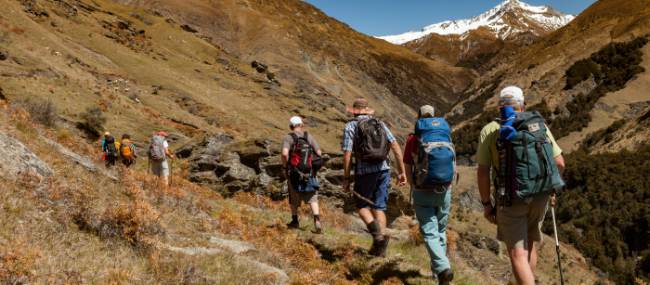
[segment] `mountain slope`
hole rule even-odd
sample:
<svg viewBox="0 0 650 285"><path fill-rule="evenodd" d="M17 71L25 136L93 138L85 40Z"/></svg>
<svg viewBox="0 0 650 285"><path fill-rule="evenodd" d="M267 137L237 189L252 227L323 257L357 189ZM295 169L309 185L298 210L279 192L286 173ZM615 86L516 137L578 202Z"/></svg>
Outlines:
<svg viewBox="0 0 650 285"><path fill-rule="evenodd" d="M482 70L487 69L482 65L498 55L504 56L514 52L519 47L531 44L538 38L562 27L573 20L574 16L561 13L548 6L533 6L517 0L507 0L492 9L472 19L447 21L425 27L420 31L391 36L378 37L392 43L402 45L429 58L443 61L453 65Z"/></svg>
<svg viewBox="0 0 650 285"><path fill-rule="evenodd" d="M426 26L420 31L403 33L405 34L378 37L389 42L400 45L409 42L423 38L430 34L445 35L466 35L468 32L482 28L493 34L496 38L503 39L508 39L514 37L518 34L531 32L535 35L539 36L558 29L573 20L574 16L563 14L547 6L533 6L517 0L507 0L484 13L471 19L457 20L452 20Z"/></svg>

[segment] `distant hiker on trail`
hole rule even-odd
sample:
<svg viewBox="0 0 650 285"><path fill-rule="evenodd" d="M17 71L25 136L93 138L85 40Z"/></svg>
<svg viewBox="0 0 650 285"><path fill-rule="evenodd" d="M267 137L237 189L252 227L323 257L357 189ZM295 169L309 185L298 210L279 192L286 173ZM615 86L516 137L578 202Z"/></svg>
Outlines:
<svg viewBox="0 0 650 285"><path fill-rule="evenodd" d="M148 156L150 163L150 167L152 172L155 176L159 177L159 183L165 187L169 186L169 181L170 169L168 161L168 158L174 158L173 154L169 150L169 145L166 139L169 135L163 131L159 131L153 135L150 143L148 152Z"/></svg>
<svg viewBox="0 0 650 285"><path fill-rule="evenodd" d="M352 107L347 110L356 117L346 124L343 134L342 148L344 153L344 179L343 184L344 190L350 191L351 182L354 182L354 188L351 193L356 197L356 207L360 216L373 238L373 243L369 253L376 256L384 256L389 242L389 236L385 235L386 223L386 217L385 212L387 208L388 194L390 186L390 169L388 156L391 149L399 166L400 173L398 177L398 182L401 186L406 184L406 175L400 147L393 135L383 122L371 116L375 112L369 108L367 99L359 98L354 101ZM354 180L350 179L353 153L356 161L354 176Z"/></svg>
<svg viewBox="0 0 650 285"><path fill-rule="evenodd" d="M286 176L289 190L289 199L291 207L291 222L286 225L290 228L299 228L298 210L303 202L309 204L313 215L314 225L314 233L322 234L322 228L319 211L318 194L317 192L320 187L316 175L316 173L322 164L320 158L322 154L318 144L312 135L305 131L302 119L297 116L293 116L290 120L289 126L291 131L283 140L281 156L284 170L283 172Z"/></svg>
<svg viewBox="0 0 650 285"><path fill-rule="evenodd" d="M107 130L104 134L101 145L102 145L103 159L105 162L106 167L114 166L116 161L118 157L118 152L115 139Z"/></svg>
<svg viewBox="0 0 650 285"><path fill-rule="evenodd" d="M128 168L133 165L136 161L137 156L136 151L136 147L134 143L130 139L130 134L123 134L121 140L118 144L119 148L119 153L123 164Z"/></svg>
<svg viewBox="0 0 650 285"><path fill-rule="evenodd" d="M513 272L519 285L535 285L534 273L537 262L536 244L542 241L541 227L550 201L553 207L555 202L555 193L563 188L564 184L560 175L565 166L562 152L540 114L536 112L525 112L523 91L519 87L512 86L504 88L500 93L499 104L501 118L497 121L491 122L483 128L480 134L477 156L479 166L477 171L478 185L486 219L497 224L497 238L507 245ZM496 205L492 203L490 192L490 181L492 177L495 182L495 190L494 198Z"/></svg>
<svg viewBox="0 0 650 285"><path fill-rule="evenodd" d="M413 203L423 238L431 260L431 269L440 284L449 284L453 278L453 272L447 254L447 243L446 230L450 212L452 183L456 173L456 166L455 151L451 139L451 129L448 123L442 118L434 118L434 108L429 105L425 105L420 108L414 134L409 136L406 143L404 154L404 162L406 166L407 178L411 187Z"/></svg>

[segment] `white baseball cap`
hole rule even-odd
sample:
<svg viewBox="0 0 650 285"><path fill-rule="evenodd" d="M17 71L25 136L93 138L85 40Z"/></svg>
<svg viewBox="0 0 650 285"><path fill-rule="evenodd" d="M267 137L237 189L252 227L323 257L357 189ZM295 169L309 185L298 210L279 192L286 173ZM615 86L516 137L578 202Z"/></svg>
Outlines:
<svg viewBox="0 0 650 285"><path fill-rule="evenodd" d="M507 103L516 102L522 104L524 103L524 99L523 90L520 88L516 86L508 86L501 90L499 98L499 105L503 105Z"/></svg>
<svg viewBox="0 0 650 285"><path fill-rule="evenodd" d="M427 114L433 117L435 114L435 110L433 106L429 105L424 105L420 107L419 111L419 115L422 116L427 115Z"/></svg>
<svg viewBox="0 0 650 285"><path fill-rule="evenodd" d="M302 125L303 123L301 117L297 116L292 116L289 121L290 123L290 127L294 127L298 125Z"/></svg>

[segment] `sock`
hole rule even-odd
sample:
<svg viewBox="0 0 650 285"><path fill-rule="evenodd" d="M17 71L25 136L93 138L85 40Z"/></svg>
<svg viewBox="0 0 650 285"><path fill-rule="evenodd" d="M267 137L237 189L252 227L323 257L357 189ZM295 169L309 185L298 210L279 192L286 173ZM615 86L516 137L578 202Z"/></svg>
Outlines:
<svg viewBox="0 0 650 285"><path fill-rule="evenodd" d="M376 221L371 222L373 223L367 224L367 228L369 232L373 237L373 239L374 239L378 241L383 240L383 236L381 235L379 226Z"/></svg>
<svg viewBox="0 0 650 285"><path fill-rule="evenodd" d="M298 219L298 215L292 215L292 222L298 223L299 222Z"/></svg>
<svg viewBox="0 0 650 285"><path fill-rule="evenodd" d="M314 217L314 222L319 222L320 220L320 215L316 215L312 216Z"/></svg>

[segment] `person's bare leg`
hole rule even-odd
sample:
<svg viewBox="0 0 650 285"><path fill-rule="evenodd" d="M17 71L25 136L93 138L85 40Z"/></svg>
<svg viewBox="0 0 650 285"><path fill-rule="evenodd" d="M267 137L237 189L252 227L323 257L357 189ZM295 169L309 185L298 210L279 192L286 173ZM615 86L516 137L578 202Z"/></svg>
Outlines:
<svg viewBox="0 0 650 285"><path fill-rule="evenodd" d="M367 208L361 208L357 210L360 217L366 225L374 222L375 220L373 215L371 211Z"/></svg>
<svg viewBox="0 0 650 285"><path fill-rule="evenodd" d="M529 240L529 258L528 256L529 264L530 268L534 276L534 274L535 274L538 256L537 251L537 247L535 242L531 240Z"/></svg>
<svg viewBox="0 0 650 285"><path fill-rule="evenodd" d="M509 255L511 262L512 268L518 285L533 285L535 284L533 272L528 261L529 255L529 251L524 248L517 247L509 249Z"/></svg>
<svg viewBox="0 0 650 285"><path fill-rule="evenodd" d="M385 233L387 225L387 221L385 213L383 210L374 210L373 208L372 213L379 226L380 233L381 235L385 235Z"/></svg>
<svg viewBox="0 0 650 285"><path fill-rule="evenodd" d="M319 203L317 202L313 202L309 204L313 215L315 216L320 215L319 208Z"/></svg>

